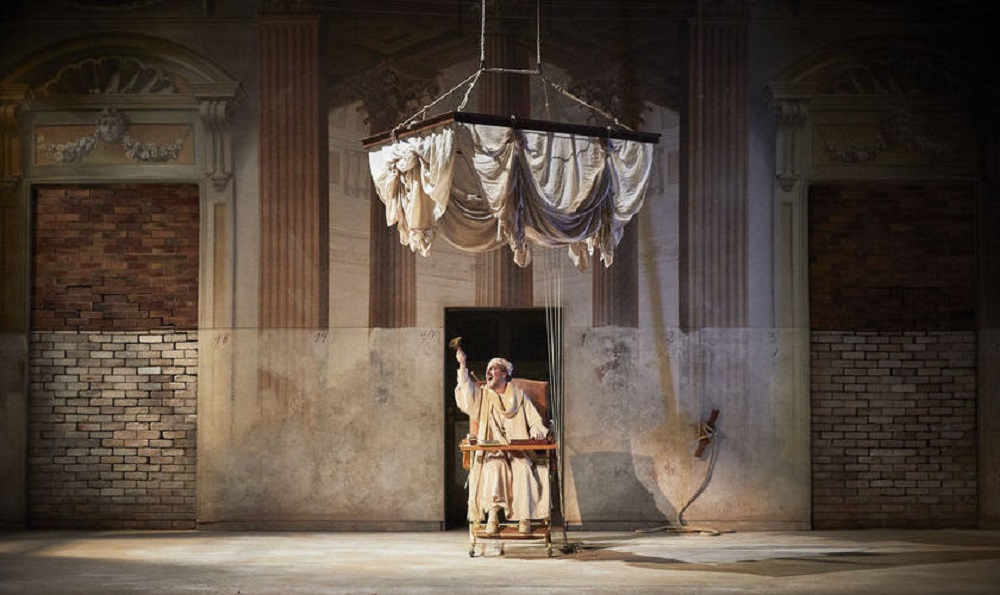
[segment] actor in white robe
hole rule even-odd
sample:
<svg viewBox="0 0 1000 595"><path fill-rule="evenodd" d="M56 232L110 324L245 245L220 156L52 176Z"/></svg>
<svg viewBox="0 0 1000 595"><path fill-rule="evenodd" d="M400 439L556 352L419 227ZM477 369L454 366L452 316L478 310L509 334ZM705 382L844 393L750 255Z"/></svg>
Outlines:
<svg viewBox="0 0 1000 595"><path fill-rule="evenodd" d="M519 532L531 532L530 519L548 519L550 514L550 501L548 468L544 461L536 461L532 453L513 449L512 451L476 451L470 468L469 485L468 517L470 521L480 521L485 511L488 515L486 533L496 533L498 529L497 513L502 509L507 520L519 520ZM470 417L470 423L480 444L510 444L511 440L528 439L544 439L548 434L548 430L534 405L524 392L509 383L513 368L510 362L501 358L491 360L487 368L485 385L479 386L473 381L465 364L466 354L459 348L456 355L459 363L455 396L458 407Z"/></svg>

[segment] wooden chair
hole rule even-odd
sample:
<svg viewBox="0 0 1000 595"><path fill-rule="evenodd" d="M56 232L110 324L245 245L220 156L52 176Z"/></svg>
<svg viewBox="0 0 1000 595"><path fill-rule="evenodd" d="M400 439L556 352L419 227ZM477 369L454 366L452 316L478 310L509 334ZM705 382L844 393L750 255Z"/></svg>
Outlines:
<svg viewBox="0 0 1000 595"><path fill-rule="evenodd" d="M483 520L469 521L469 557L475 556L476 545L482 545L481 554L485 552L485 543L490 542L498 543L502 555L506 542L527 543L544 543L548 557L552 555L552 539L553 519L562 517L558 492L557 461L558 438L551 431L549 440L542 443L491 446L485 445L471 445L464 439L459 446L463 453L463 464L467 469L476 450L526 450L535 451L546 464L551 507L549 517L537 526L533 521L531 533L520 533L516 522L501 522L499 532L495 534L487 534ZM514 387L523 391L534 405L546 426L550 426L551 415L547 382L514 377L510 382ZM478 435L478 420L470 420L471 435Z"/></svg>

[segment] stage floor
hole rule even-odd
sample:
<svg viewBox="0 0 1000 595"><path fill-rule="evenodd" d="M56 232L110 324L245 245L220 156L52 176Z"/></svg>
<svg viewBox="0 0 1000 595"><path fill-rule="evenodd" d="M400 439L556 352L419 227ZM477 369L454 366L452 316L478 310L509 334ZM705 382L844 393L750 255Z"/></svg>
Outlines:
<svg viewBox="0 0 1000 595"><path fill-rule="evenodd" d="M569 532L568 545L547 558L543 547L509 544L502 555L488 548L485 556L469 558L466 530L428 533L311 533L90 531L32 531L0 533L0 593L39 594L258 594L523 593L527 594L578 593L908 593L1000 593L1000 531L895 530L784 532L737 532L713 536L671 533ZM554 535L555 548L562 548L561 535Z"/></svg>

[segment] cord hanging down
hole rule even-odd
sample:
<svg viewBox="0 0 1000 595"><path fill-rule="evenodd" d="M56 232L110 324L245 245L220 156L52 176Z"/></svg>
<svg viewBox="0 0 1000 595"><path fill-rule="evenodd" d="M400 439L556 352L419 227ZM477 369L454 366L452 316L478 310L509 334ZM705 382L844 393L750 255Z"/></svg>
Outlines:
<svg viewBox="0 0 1000 595"><path fill-rule="evenodd" d="M461 112L465 109L474 88L483 73L516 74L521 75L538 76L543 83L570 99L598 114L618 128L629 131L634 130L623 124L613 115L587 102L545 76L542 71L540 17L540 0L536 0L536 69L514 69L502 67L486 67L486 0L481 0L480 56L478 69L459 83L426 105L392 129L391 136L395 138L401 132L408 130L415 122L426 119L429 110L464 86L468 85L463 98L456 111ZM546 110L548 113L548 96L546 90Z"/></svg>

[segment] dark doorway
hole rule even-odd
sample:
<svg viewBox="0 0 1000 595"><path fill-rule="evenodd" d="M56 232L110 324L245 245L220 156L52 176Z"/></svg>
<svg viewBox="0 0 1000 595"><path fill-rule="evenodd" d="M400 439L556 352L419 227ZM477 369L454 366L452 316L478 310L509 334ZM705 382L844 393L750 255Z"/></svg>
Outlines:
<svg viewBox="0 0 1000 595"><path fill-rule="evenodd" d="M546 322L546 311L542 308L445 308L445 373L444 396L446 425L445 434L446 445L445 494L446 528L462 526L467 522L467 495L465 484L468 473L462 466L458 443L469 431L469 418L457 408L454 398L454 390L458 365L454 353L447 344L454 337L462 337L462 346L468 357L467 365L472 372L484 379L487 362L494 357L504 357L513 363L515 377L549 381L549 338Z"/></svg>

